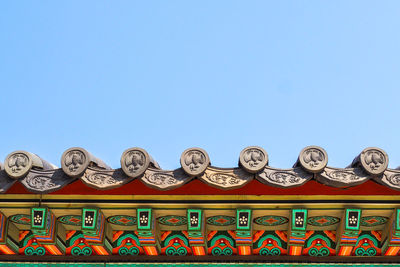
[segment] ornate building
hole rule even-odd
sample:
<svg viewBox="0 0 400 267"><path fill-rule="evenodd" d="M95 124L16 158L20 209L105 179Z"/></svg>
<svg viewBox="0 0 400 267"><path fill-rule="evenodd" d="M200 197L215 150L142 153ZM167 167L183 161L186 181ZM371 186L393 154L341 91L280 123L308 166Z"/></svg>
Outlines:
<svg viewBox="0 0 400 267"><path fill-rule="evenodd" d="M127 149L121 156L121 169L113 169L83 148L70 148L61 156L61 169L34 154L24 151L15 151L7 156L4 165L0 163L0 266L7 266L77 266L268 266L352 266L357 263L363 266L399 266L400 236L400 169L388 169L388 155L380 148L365 148L346 169L329 167L327 153L321 147L311 146L303 149L292 169L280 169L268 166L268 154L261 147L247 147L240 153L238 168L220 168L212 166L208 154L201 148L191 148L184 151L180 159L181 169L163 171L145 150L138 148Z"/></svg>

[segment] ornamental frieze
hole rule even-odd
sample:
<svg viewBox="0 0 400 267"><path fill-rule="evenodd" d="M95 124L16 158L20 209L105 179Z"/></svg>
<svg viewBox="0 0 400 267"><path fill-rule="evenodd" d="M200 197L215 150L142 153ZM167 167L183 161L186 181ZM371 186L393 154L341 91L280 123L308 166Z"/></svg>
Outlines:
<svg viewBox="0 0 400 267"><path fill-rule="evenodd" d="M182 169L178 169L171 171L158 170L153 168L148 168L145 173L140 179L148 186L160 190L170 190L179 187L188 182L193 179L187 175Z"/></svg>
<svg viewBox="0 0 400 267"><path fill-rule="evenodd" d="M312 178L312 174L305 172L302 168L298 167L290 169L281 169L273 168L266 166L261 172L256 175L257 180L265 184L273 186L287 188L299 186L305 183Z"/></svg>
<svg viewBox="0 0 400 267"><path fill-rule="evenodd" d="M239 188L243 186L249 182L253 179L253 175L246 172L239 168L235 168L227 169L212 167L208 167L203 175L199 177L200 180L211 186L222 189L230 189Z"/></svg>

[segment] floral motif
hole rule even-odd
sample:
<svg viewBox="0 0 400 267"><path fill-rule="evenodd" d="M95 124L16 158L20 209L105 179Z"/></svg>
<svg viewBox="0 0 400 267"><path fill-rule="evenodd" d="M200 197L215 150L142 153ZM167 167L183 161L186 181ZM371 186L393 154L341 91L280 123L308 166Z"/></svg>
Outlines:
<svg viewBox="0 0 400 267"><path fill-rule="evenodd" d="M89 214L85 219L85 223L88 224L92 224L93 220L93 219Z"/></svg>
<svg viewBox="0 0 400 267"><path fill-rule="evenodd" d="M147 224L148 220L148 217L144 215L142 215L139 220L140 220L140 223L143 224Z"/></svg>
<svg viewBox="0 0 400 267"><path fill-rule="evenodd" d="M351 216L349 219L349 223L351 224L355 224L353 225L357 224L357 220L358 220L355 216Z"/></svg>
<svg viewBox="0 0 400 267"><path fill-rule="evenodd" d="M42 221L42 217L40 215L36 215L34 218L34 223L41 223Z"/></svg>

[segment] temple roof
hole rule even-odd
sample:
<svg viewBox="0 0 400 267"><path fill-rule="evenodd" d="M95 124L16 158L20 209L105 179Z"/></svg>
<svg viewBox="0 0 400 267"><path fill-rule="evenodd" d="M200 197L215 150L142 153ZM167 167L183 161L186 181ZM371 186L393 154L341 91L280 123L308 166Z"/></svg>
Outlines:
<svg viewBox="0 0 400 267"><path fill-rule="evenodd" d="M4 164L0 164L0 193L16 193L21 184L28 192L42 194L58 191L65 188L62 192L69 188L73 189L78 184L82 183L92 188L109 191L113 189L134 184L138 187L138 182L158 191L173 190L180 188L187 184L193 183L203 189L209 186L218 189L217 193L223 190L230 191L234 194L246 194L246 192L238 192L237 189L249 187L253 184L255 194L286 193L297 192L289 189L300 187L309 189L311 195L315 189L330 195L340 189L360 186L365 183L369 188L372 182L376 185L375 190L380 190L386 194L398 194L392 190L400 190L400 169L388 169L388 156L382 149L371 147L364 149L346 168L328 167L328 157L325 150L316 146L308 146L302 150L292 168L288 169L273 168L268 165L268 154L262 147L252 146L242 150L239 156L238 167L228 168L213 167L206 151L200 148L189 148L182 153L180 160L181 168L173 170L162 170L158 164L143 148L131 148L124 151L121 157L121 168L113 169L101 160L82 148L75 147L67 150L61 155L61 169L33 153L24 151L16 151L9 154L6 158ZM195 194L200 193L193 189L185 193ZM343 194L352 194L350 190ZM209 192L214 192L211 187ZM199 182L207 186L201 186ZM326 187L331 188L327 192Z"/></svg>

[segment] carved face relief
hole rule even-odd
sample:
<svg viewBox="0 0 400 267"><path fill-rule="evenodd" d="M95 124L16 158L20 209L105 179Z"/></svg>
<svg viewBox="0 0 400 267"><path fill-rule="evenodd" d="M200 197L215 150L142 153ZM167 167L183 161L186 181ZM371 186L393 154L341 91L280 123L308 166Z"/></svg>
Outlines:
<svg viewBox="0 0 400 267"><path fill-rule="evenodd" d="M85 155L82 151L78 150L71 150L66 153L62 162L63 167L65 166L65 169L63 168L65 172L70 175L77 175L84 171L84 170L87 166L87 160Z"/></svg>
<svg viewBox="0 0 400 267"><path fill-rule="evenodd" d="M8 175L14 178L18 178L26 174L30 169L31 165L31 161L27 155L23 153L14 153L7 157L5 164L5 168Z"/></svg>
<svg viewBox="0 0 400 267"><path fill-rule="evenodd" d="M209 164L209 158L207 154L204 150L197 148L192 148L194 149L189 149L184 151L181 157L181 165L184 170L187 174L195 176L200 174L203 173Z"/></svg>
<svg viewBox="0 0 400 267"><path fill-rule="evenodd" d="M259 147L247 147L240 153L240 157L239 160L240 164L243 168L249 172L254 173L255 173L261 170L267 165L268 161L268 156L264 149L263 149Z"/></svg>
<svg viewBox="0 0 400 267"><path fill-rule="evenodd" d="M150 160L149 162L149 157L145 151L141 149L137 148L133 148L135 149L131 149L124 152L121 158L121 166L123 170L127 175L131 177L135 177L139 176L144 173L144 172L147 168L149 166Z"/></svg>
<svg viewBox="0 0 400 267"><path fill-rule="evenodd" d="M300 163L303 168L310 172L317 173L321 171L326 167L327 163L327 153L322 148L315 146L310 146L305 148L300 152L299 161Z"/></svg>

